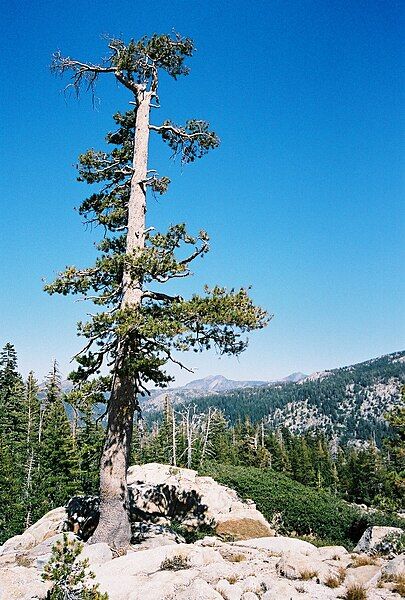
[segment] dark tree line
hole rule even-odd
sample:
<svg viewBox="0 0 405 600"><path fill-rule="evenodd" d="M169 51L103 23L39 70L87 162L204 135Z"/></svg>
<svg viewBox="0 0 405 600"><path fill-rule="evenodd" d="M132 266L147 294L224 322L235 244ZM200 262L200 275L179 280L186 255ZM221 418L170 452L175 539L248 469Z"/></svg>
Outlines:
<svg viewBox="0 0 405 600"><path fill-rule="evenodd" d="M69 420L66 409L68 398L62 394L60 373L55 361L41 389L34 375L30 372L25 382L18 371L16 352L12 344L6 343L0 355L0 543L25 529L51 509L64 504L69 497L77 493L98 493L98 469L101 446L104 434L101 424L95 422L90 401L87 406L82 402L80 409L80 418ZM72 397L69 414L79 414Z"/></svg>
<svg viewBox="0 0 405 600"><path fill-rule="evenodd" d="M145 431L138 432L134 440L132 458L134 462L163 462L183 467L199 469L205 462L210 461L236 466L243 465L281 472L293 479L310 487L328 491L347 501L378 507L384 510L397 510L403 507L405 492L405 408L399 407L386 416L389 435L384 438L379 449L372 437L367 442L348 445L326 436L324 430L310 431L303 434L293 434L286 428L271 429L264 421L253 423L249 416L231 425L219 408L210 407L201 413L196 406L184 406L174 409L167 397L161 421L152 422Z"/></svg>

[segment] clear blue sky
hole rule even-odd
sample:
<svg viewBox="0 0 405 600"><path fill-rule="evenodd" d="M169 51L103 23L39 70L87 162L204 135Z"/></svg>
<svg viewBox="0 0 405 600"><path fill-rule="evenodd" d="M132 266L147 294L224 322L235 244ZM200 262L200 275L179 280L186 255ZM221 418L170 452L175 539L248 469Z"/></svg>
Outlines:
<svg viewBox="0 0 405 600"><path fill-rule="evenodd" d="M94 60L106 53L102 33L138 37L145 33L177 31L194 38L199 52L190 60L191 74L175 83L165 78L159 91L163 108L152 115L156 123L168 117L179 123L190 116L209 120L222 139L221 148L192 166L169 165L167 148L152 144L152 165L173 179L169 194L158 201L150 200L148 222L160 228L171 222L186 221L193 230L203 226L212 236L212 252L198 266L192 287L198 291L203 284L252 285L254 298L276 316L267 329L252 336L250 348L240 360L218 359L212 355L189 357L198 377L217 372L233 378L275 378L296 370L307 372L352 363L404 348L404 290L403 135L404 99L401 86L403 14L400 1L285 0L126 1L37 1L2 2L1 137L1 179L0 344L10 340L17 348L23 373L32 367L41 378L55 356L66 374L69 360L82 343L75 335L75 323L88 308L70 298L48 297L42 290L42 276L49 280L67 264L86 265L93 255L93 234L85 231L74 208L91 189L75 182L74 164L78 154L90 147L101 147L114 110L126 110L128 97L109 78L98 87L99 104L94 110L89 96L64 98L62 81L53 77L48 68L52 52L58 48L76 58Z"/></svg>

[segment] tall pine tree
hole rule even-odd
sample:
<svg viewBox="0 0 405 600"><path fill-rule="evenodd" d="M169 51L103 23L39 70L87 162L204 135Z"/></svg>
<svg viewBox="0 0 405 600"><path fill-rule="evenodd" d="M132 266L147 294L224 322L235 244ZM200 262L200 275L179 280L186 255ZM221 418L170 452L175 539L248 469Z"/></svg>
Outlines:
<svg viewBox="0 0 405 600"><path fill-rule="evenodd" d="M155 35L126 43L119 39L109 39L109 54L102 64L87 63L56 54L52 65L57 73L71 72L73 85L78 92L82 85L92 89L100 76L111 76L129 92L132 109L124 114L115 114L117 130L106 137L115 148L110 152L90 150L79 158L79 180L98 185L97 189L80 207L80 213L88 217L91 223L100 224L106 234L98 246L100 255L95 264L85 269L69 267L46 289L51 293L81 293L96 303L99 309L89 322L79 325L79 331L87 340L84 350L78 355L79 367L73 379L79 383L100 372L101 365L107 361L111 368L106 436L100 471L100 522L93 541L104 541L122 548L128 545L131 535L126 474L130 453L134 411L138 408L139 396L150 383L161 387L171 380L164 367L169 363L178 363L177 350L204 350L213 347L223 354L237 355L247 346L239 333L263 327L267 322L266 312L253 305L246 289L227 291L219 285L187 300L162 290L162 284L191 275L191 263L208 252L208 237L205 230L194 236L189 234L184 224L172 225L166 233L154 233L146 226L147 190L162 194L168 189L168 177L159 177L149 164L149 137L152 132L158 135L184 163L191 163L219 145L219 139L204 120L190 119L182 127L167 119L158 126L151 123L150 110L159 106L158 87L162 71L175 79L190 72L184 61L194 53L193 40L179 36Z"/></svg>

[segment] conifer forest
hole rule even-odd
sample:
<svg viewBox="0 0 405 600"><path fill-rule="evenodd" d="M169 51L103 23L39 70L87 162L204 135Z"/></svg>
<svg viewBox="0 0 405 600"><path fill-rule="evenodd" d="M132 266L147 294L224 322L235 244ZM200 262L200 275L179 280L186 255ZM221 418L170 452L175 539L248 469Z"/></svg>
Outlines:
<svg viewBox="0 0 405 600"><path fill-rule="evenodd" d="M404 493L405 414L403 404L386 415L388 427L378 447L372 438L360 445L341 443L327 437L323 431L317 430L297 435L282 427L274 428L245 414L231 420L215 405L216 397L205 398L183 406L173 406L168 395L161 413L136 421L132 440L130 464L154 462L195 469L203 473L219 463L224 471L238 466L255 467L265 473L279 474L308 488L329 494L331 498L376 508L393 514L402 508ZM0 485L1 492L0 523L1 542L22 531L51 509L65 504L74 494L97 495L99 487L99 463L105 435L104 397L91 389L86 397L74 391L64 393L57 363L53 363L46 379L40 385L31 371L25 381L18 370L17 353L12 343L7 343L2 350L0 360ZM211 405L204 409L198 407L199 402Z"/></svg>

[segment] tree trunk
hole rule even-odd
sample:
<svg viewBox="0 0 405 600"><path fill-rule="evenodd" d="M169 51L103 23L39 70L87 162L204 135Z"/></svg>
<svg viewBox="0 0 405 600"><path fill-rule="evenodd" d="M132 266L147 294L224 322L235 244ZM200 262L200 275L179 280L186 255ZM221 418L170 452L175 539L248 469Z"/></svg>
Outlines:
<svg viewBox="0 0 405 600"><path fill-rule="evenodd" d="M116 362L114 382L108 405L108 419L105 443L101 460L100 475L100 520L96 532L91 538L91 542L106 542L118 550L122 550L129 546L131 535L128 494L126 475L128 466L133 426L133 418L136 405L136 391L131 377L120 371L120 366L125 350L125 343L122 343ZM148 159L149 121L151 93L140 86L137 96L137 103L133 163L133 172L128 209L128 225L126 245L126 254L131 255L138 249L145 248L146 184ZM122 308L130 307L136 310L142 300L142 282L131 280L130 274L126 270L123 277L123 293Z"/></svg>
<svg viewBox="0 0 405 600"><path fill-rule="evenodd" d="M131 538L131 530L129 516L129 504L126 477L132 433L134 408L133 403L134 391L132 381L127 377L121 378L116 375L109 402L106 438L101 461L100 476L100 517L99 524L90 541L94 543L102 541L119 550L128 546Z"/></svg>
<svg viewBox="0 0 405 600"><path fill-rule="evenodd" d="M72 405L73 414L72 423L72 433L73 447L74 451L76 451L77 443L77 437L78 417L78 411L75 406Z"/></svg>
<svg viewBox="0 0 405 600"><path fill-rule="evenodd" d="M207 449L209 437L210 436L211 414L211 406L208 410L207 420L205 433L204 438L203 446L199 463L201 467L203 463Z"/></svg>
<svg viewBox="0 0 405 600"><path fill-rule="evenodd" d="M27 505L27 510L25 522L25 530L31 525L31 514L32 504L31 499L32 477L32 472L34 461L34 451L32 448L28 459L27 468L26 490L25 493Z"/></svg>
<svg viewBox="0 0 405 600"><path fill-rule="evenodd" d="M172 406L172 416L171 414L172 422L172 463L175 468L177 465L177 458L176 437L176 421L174 408Z"/></svg>
<svg viewBox="0 0 405 600"><path fill-rule="evenodd" d="M190 409L187 409L186 418L186 428L187 450L187 468L191 469L192 463L192 424L190 420Z"/></svg>

